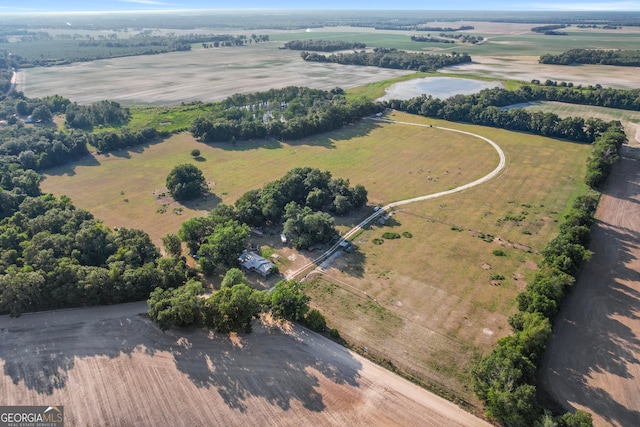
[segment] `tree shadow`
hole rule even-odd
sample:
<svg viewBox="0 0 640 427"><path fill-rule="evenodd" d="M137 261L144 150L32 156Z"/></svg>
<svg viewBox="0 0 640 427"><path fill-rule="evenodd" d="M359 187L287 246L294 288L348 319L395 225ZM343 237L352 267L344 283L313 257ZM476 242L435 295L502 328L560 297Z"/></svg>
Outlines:
<svg viewBox="0 0 640 427"><path fill-rule="evenodd" d="M190 209L195 210L205 210L209 211L213 209L222 202L222 198L212 192L208 192L196 199L185 201L176 201L177 204Z"/></svg>
<svg viewBox="0 0 640 427"><path fill-rule="evenodd" d="M160 354L172 356L176 369L197 387L215 390L229 408L245 413L254 398L258 398L287 411L297 402L310 411L319 412L326 408L323 396L318 389L325 380L358 388L362 364L345 348L301 327L254 322L254 333L245 335L221 334L200 328L172 329L163 334L144 314L103 319L92 313L108 307L79 309L70 314L85 313L82 322L47 322L47 316L55 315L59 312L39 313L12 320L7 328L7 318L0 318L0 335L3 344L0 348L0 358L4 363L4 375L9 376L14 384L20 384L42 395L50 395L57 389L65 389L69 384L69 375L79 359L102 357L112 359L127 357L140 352L153 357ZM34 322L35 315L43 320Z"/></svg>
<svg viewBox="0 0 640 427"><path fill-rule="evenodd" d="M107 157L112 156L116 157L130 159L132 153L142 154L147 148L163 142L170 137L168 136L166 137L160 137L143 143L120 149L106 152L99 154Z"/></svg>
<svg viewBox="0 0 640 427"><path fill-rule="evenodd" d="M89 153L77 159L75 159L66 164L42 170L41 172L48 175L55 176L73 176L77 173L75 171L78 166L100 166L99 156Z"/></svg>
<svg viewBox="0 0 640 427"><path fill-rule="evenodd" d="M334 150L336 141L347 141L351 139L368 135L375 129L383 126L383 123L367 120L361 120L355 123L345 125L338 129L308 136L295 140L280 138L269 138L257 140L240 140L234 143L230 142L208 143L208 145L228 151L246 151L260 149L275 149L284 148L285 144L292 147L299 146L307 146L322 147Z"/></svg>

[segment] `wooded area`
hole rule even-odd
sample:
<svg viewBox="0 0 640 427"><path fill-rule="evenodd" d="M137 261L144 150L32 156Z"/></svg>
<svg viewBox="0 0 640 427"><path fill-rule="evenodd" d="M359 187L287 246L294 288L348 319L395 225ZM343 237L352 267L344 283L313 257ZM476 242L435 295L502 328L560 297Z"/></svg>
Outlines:
<svg viewBox="0 0 640 427"><path fill-rule="evenodd" d="M561 118L553 113L537 111L530 112L520 108L502 108L513 105L542 100L555 101L633 110L640 110L640 90L624 90L593 87L585 88L525 85L514 91L499 88L487 89L473 95L457 95L445 100L430 97L425 95L405 101L393 100L384 102L386 106L411 113L448 120L465 122L520 131L530 132L546 136L568 139L574 141L591 143L609 128L610 124L595 118L584 119L573 117Z"/></svg>
<svg viewBox="0 0 640 427"><path fill-rule="evenodd" d="M273 137L281 139L299 139L306 136L339 128L346 124L351 123L365 116L378 112L380 107L375 103L365 99L347 100L341 88L337 88L329 92L325 91L300 87L287 87L282 89L273 89L269 91L245 95L235 95L213 106L210 113L196 119L189 129L193 136L204 142L224 142L242 139L257 139L267 137Z"/></svg>
<svg viewBox="0 0 640 427"><path fill-rule="evenodd" d="M294 50L318 51L329 52L352 49L365 49L367 44L356 42L348 42L336 40L293 40L284 44L284 48Z"/></svg>
<svg viewBox="0 0 640 427"><path fill-rule="evenodd" d="M347 65L375 66L384 68L412 70L425 72L428 71L433 71L446 66L454 65L471 62L471 57L466 53L437 54L415 53L411 53L395 49L376 48L369 52L340 53L327 56L314 53L302 52L301 56L305 61L322 62L329 62Z"/></svg>
<svg viewBox="0 0 640 427"><path fill-rule="evenodd" d="M592 49L572 49L558 55L548 54L540 56L539 62L545 64L569 65L576 64L593 64L640 67L640 51L636 50L614 50Z"/></svg>

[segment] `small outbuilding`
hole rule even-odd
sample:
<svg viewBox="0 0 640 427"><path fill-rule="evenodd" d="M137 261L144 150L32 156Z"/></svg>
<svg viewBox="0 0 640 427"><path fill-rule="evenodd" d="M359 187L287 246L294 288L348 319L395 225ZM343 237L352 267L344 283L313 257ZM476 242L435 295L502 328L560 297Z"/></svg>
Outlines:
<svg viewBox="0 0 640 427"><path fill-rule="evenodd" d="M261 256L256 254L256 253L244 250L238 259L239 262L243 269L250 271L256 272L265 277L269 276L273 272L275 265Z"/></svg>

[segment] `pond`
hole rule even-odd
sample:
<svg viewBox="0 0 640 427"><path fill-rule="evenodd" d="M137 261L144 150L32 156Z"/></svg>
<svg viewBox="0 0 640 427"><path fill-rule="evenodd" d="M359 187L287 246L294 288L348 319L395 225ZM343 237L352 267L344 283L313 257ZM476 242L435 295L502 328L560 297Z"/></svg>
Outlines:
<svg viewBox="0 0 640 427"><path fill-rule="evenodd" d="M458 94L471 94L479 92L484 89L500 87L504 87L501 82L491 81L483 81L470 79L449 77L427 77L425 78L417 79L396 83L387 88L385 96L378 99L380 101L395 99L400 100L407 100L423 94L431 95L435 98L445 99Z"/></svg>

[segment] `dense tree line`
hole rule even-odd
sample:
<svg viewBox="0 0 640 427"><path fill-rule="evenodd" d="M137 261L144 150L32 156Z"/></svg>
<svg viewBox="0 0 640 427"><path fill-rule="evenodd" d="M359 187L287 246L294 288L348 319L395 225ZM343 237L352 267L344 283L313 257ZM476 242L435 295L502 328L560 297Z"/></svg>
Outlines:
<svg viewBox="0 0 640 427"><path fill-rule="evenodd" d="M561 24L557 24L555 25L551 25L539 26L531 28L532 32L540 33L546 35L567 35L567 32L556 31L560 29L566 28L571 25Z"/></svg>
<svg viewBox="0 0 640 427"><path fill-rule="evenodd" d="M412 53L394 49L380 48L376 48L369 52L340 53L327 56L308 52L302 52L301 56L305 61L338 63L345 65L354 65L373 66L385 68L421 71L434 71L442 67L471 62L471 57L466 53L436 54Z"/></svg>
<svg viewBox="0 0 640 427"><path fill-rule="evenodd" d="M463 43L476 44L484 40L482 36L477 35L465 34L453 34L439 33L439 37L458 40Z"/></svg>
<svg viewBox="0 0 640 427"><path fill-rule="evenodd" d="M311 39L309 40L296 40L290 41L284 44L284 48L292 50L318 51L327 52L332 52L341 50L356 49L365 49L367 44L356 42L349 42L337 40L315 40Z"/></svg>
<svg viewBox="0 0 640 427"><path fill-rule="evenodd" d="M88 138L91 144L97 148L101 152L112 151L130 147L152 141L166 134L159 132L155 128L147 127L137 131L131 131L127 126L117 131L108 131L88 134Z"/></svg>
<svg viewBox="0 0 640 427"><path fill-rule="evenodd" d="M429 35L425 36L412 36L410 37L412 42L425 42L438 43L455 44L455 42L456 41L447 39L440 37L433 37Z"/></svg>
<svg viewBox="0 0 640 427"><path fill-rule="evenodd" d="M555 101L635 110L640 109L640 90L627 90L596 88L586 89L565 87L533 86L526 85L514 91L497 88L484 90L476 94L468 95L457 95L446 100L442 100L425 95L405 101L390 100L385 103L386 106L414 114L454 121L459 121L519 131L525 131L547 136L567 139L580 142L593 142L609 127L609 123L593 118L586 119L571 117L562 119L554 113L537 111L531 112L520 108L506 109L502 107L539 100Z"/></svg>
<svg viewBox="0 0 640 427"><path fill-rule="evenodd" d="M592 153L588 160L587 165L586 183L592 188L596 189L601 187L609 176L612 166L619 160L618 153L622 145L627 142L623 127L619 122L613 124L594 142Z"/></svg>
<svg viewBox="0 0 640 427"><path fill-rule="evenodd" d="M289 87L250 95L235 95L214 106L211 112L194 120L190 128L192 135L204 142L221 142L269 137L289 139L298 139L312 134L334 130L380 110L378 105L365 99L347 100L339 87L331 92L299 87Z"/></svg>
<svg viewBox="0 0 640 427"><path fill-rule="evenodd" d="M539 62L545 64L569 65L576 64L597 64L606 65L629 66L635 67L640 66L640 50L614 50L592 49L572 49L557 55L547 54L540 56Z"/></svg>
<svg viewBox="0 0 640 427"><path fill-rule="evenodd" d="M0 221L0 314L18 315L24 312L59 308L109 304L146 299L153 289L177 284L166 280L177 276L180 285L186 281L187 271L183 261L175 260L159 261L159 252L145 232L138 230L123 228L114 233L99 222L87 211L75 208L68 197L55 198L52 194L35 197L26 197L21 203L17 212Z"/></svg>
<svg viewBox="0 0 640 427"><path fill-rule="evenodd" d="M69 103L65 109L66 125L71 128L82 129L103 125L104 126L113 126L125 123L130 119L130 112L128 108L124 108L117 102L104 100L90 105L80 105L76 103Z"/></svg>
<svg viewBox="0 0 640 427"><path fill-rule="evenodd" d="M458 40L463 43L476 44L485 39L481 36L475 36L467 34L453 34L441 33L436 37L432 37L431 35L423 36L411 36L411 41L416 42L426 42L447 43L451 44Z"/></svg>
<svg viewBox="0 0 640 427"><path fill-rule="evenodd" d="M233 268L228 270L222 282L220 289L207 298L200 297L204 292L201 282L193 279L181 287L166 289L158 287L150 295L148 300L150 318L164 331L174 327L183 327L191 325L202 325L223 333L236 332L251 333L252 323L261 313L270 312L274 318L300 322L319 332L325 331L326 325L325 317L316 310L310 310L308 304L310 298L304 293L300 284L294 281L279 281L271 292L252 289L247 283L246 279L240 270Z"/></svg>
<svg viewBox="0 0 640 427"><path fill-rule="evenodd" d="M476 27L470 25L455 27L450 27L430 26L426 24L422 23L410 24L404 24L395 22L397 23L374 24L374 28L377 30L391 30L414 31L419 31L440 32L445 31L450 32L459 31L472 30ZM352 24L352 26L370 26L368 25L362 25Z"/></svg>
<svg viewBox="0 0 640 427"><path fill-rule="evenodd" d="M548 340L551 336L552 323L575 280L582 262L590 257L591 253L588 249L591 238L591 230L598 201L598 193L590 193L577 198L561 225L558 236L551 240L543 250L543 266L532 282L517 296L518 312L509 318L509 322L514 334L499 340L495 349L473 368L474 392L484 401L487 414L510 426L550 425L567 426L592 426L591 415L585 412L567 413L555 419L539 405L536 399L536 373ZM611 166L617 159L617 152L626 139L622 125L614 124L596 140L592 156L588 159L587 184L596 184L592 176L597 175L597 183L602 184Z"/></svg>

